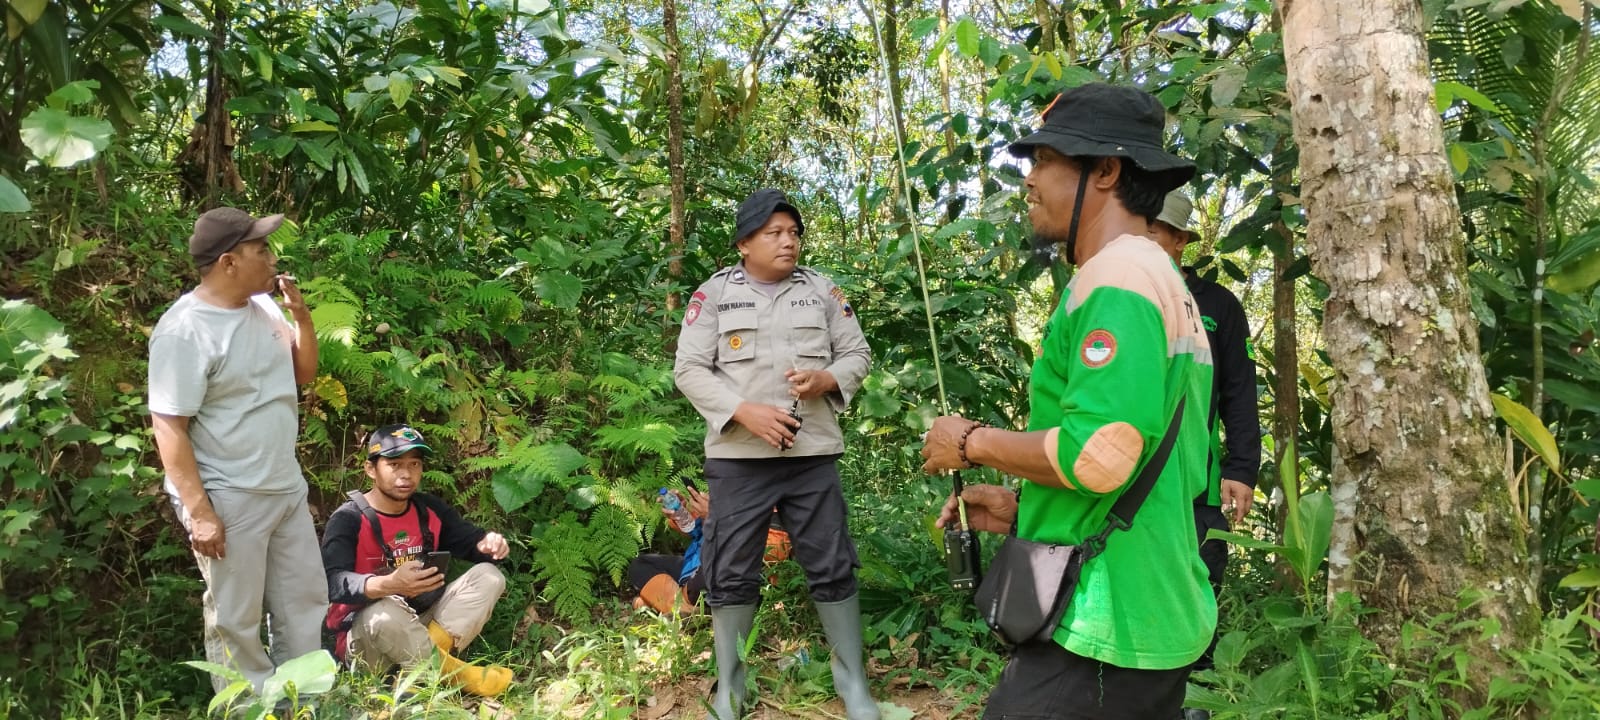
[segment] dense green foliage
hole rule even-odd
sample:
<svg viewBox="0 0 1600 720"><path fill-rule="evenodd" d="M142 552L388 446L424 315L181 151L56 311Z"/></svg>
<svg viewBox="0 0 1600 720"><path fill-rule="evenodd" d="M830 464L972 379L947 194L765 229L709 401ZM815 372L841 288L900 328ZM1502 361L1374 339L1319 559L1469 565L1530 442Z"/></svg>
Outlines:
<svg viewBox="0 0 1600 720"><path fill-rule="evenodd" d="M945 578L927 520L949 488L919 474L916 437L944 409L1018 428L1037 328L1067 276L1031 257L1020 195L1021 169L1003 153L1059 88L1102 77L1155 91L1176 117L1174 143L1201 166L1198 267L1238 289L1265 350L1274 283L1298 289L1300 357L1262 356L1263 387L1294 373L1301 387L1297 465L1263 468L1259 509L1240 531L1242 579L1226 589L1220 665L1193 694L1223 717L1565 717L1600 708L1588 655L1600 478L1594 476L1600 223L1595 216L1600 79L1593 10L1577 21L1545 2L1427 2L1438 97L1459 182L1489 383L1507 401L1508 485L1538 546L1546 629L1539 646L1516 649L1512 674L1487 680L1470 663L1495 649L1493 628L1448 616L1417 624L1415 646L1387 658L1360 635L1361 607L1322 599L1331 432L1326 366L1314 339L1323 286L1305 272L1281 44L1268 1L1041 4L1018 15L976 6L942 27L933 4L861 4L861 10L712 3L689 6L683 31L688 223L681 253L667 238L667 61L655 8L604 2L91 3L78 0L11 0L0 56L0 293L0 342L0 715L126 716L203 712L210 687L198 669L201 583L162 491L144 406L145 338L163 309L194 282L183 242L199 209L220 202L294 218L270 241L305 290L322 345L319 376L302 398L301 458L322 516L363 481L354 447L364 428L407 419L443 449L425 483L513 541L510 590L484 635L481 652L512 662L524 683L509 703L539 718L578 704L594 716L626 717L681 676L707 671L708 624L629 612L620 569L641 547L673 548L649 496L699 474L702 421L671 385L679 297L729 259L733 204L753 187L789 188L807 211L807 263L827 271L847 291L874 348L874 369L847 420L846 481L861 558L868 650L879 687L932 686L968 709L997 674L1004 656ZM822 644L796 567L775 568L757 681L788 710L802 714L827 694L826 660L783 661ZM460 704L425 669L403 680L425 690L408 700L367 677L323 695L327 717L375 713L398 701L442 715ZM1275 277L1272 256L1286 254L1294 269ZM895 53L876 34L892 26Z"/></svg>

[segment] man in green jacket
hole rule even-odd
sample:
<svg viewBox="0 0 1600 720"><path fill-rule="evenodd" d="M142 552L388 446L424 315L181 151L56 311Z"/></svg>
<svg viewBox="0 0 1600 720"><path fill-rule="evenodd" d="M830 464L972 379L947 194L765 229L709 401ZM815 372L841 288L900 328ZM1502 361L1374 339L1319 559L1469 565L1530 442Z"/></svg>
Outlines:
<svg viewBox="0 0 1600 720"><path fill-rule="evenodd" d="M1194 166L1162 149L1163 107L1153 96L1131 88L1094 84L1066 91L1046 110L1040 130L1011 145L1012 153L1034 161L1025 183L1036 245L1062 245L1078 270L1046 326L1043 346L1031 377L1028 433L985 427L959 416L940 417L929 431L923 453L929 473L985 465L1026 480L1019 494L993 484L969 487L962 495L971 527L1047 543L1080 544L1107 528L1107 513L1157 448L1179 407L1183 415L1170 456L1128 529L1110 534L1103 552L1085 563L1078 585L1050 641L1019 644L989 699L985 718L1178 718L1190 665L1204 650L1214 630L1216 609L1193 529L1192 499L1204 491L1209 435L1206 422L1212 383L1210 348L1195 303L1171 258L1146 235L1168 192L1191 179ZM954 497L939 518L947 526L958 516Z"/></svg>

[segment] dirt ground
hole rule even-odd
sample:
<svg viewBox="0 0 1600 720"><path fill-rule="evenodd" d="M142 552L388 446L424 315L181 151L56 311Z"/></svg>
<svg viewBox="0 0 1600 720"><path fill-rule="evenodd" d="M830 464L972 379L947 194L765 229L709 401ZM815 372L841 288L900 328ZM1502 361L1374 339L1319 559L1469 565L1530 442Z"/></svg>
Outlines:
<svg viewBox="0 0 1600 720"><path fill-rule="evenodd" d="M888 694L879 691L875 695L884 711L883 720L908 720L912 718L931 720L972 720L979 716L981 708L968 707L956 712L959 702L932 688L900 689ZM701 699L708 697L710 681L683 682L674 686L658 687L653 697L638 715L642 720L703 720L706 712ZM746 720L781 720L827 718L845 719L844 709L839 700L833 699L817 707L787 707L768 698L756 698L757 705L744 715Z"/></svg>

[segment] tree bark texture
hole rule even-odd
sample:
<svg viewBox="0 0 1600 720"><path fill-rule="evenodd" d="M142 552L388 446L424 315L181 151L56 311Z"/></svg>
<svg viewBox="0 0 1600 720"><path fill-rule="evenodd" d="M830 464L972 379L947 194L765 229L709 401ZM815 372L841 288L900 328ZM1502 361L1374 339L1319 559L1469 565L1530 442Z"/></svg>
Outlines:
<svg viewBox="0 0 1600 720"><path fill-rule="evenodd" d="M897 146L909 141L903 116L904 95L900 63L898 39L899 0L885 0L883 8L882 50L887 62L885 69L890 90L889 105ZM897 224L905 223L912 209L899 202L891 204L892 214ZM910 203L909 191L901 174L895 173L894 179L897 195Z"/></svg>
<svg viewBox="0 0 1600 720"><path fill-rule="evenodd" d="M681 258L685 255L685 174L683 154L684 137L681 44L677 29L677 0L663 0L663 23L667 50L666 54L668 81L668 163L670 186L669 252L673 259L669 262L668 275L673 280L681 278L683 271ZM671 292L667 299L668 311L676 310L681 304L681 293Z"/></svg>
<svg viewBox="0 0 1600 720"><path fill-rule="evenodd" d="M1475 610L1500 621L1504 629L1495 642L1515 643L1536 631L1539 615L1527 571L1527 542L1513 518L1465 275L1464 239L1428 70L1420 4L1412 0L1278 0L1284 19L1284 46L1313 272L1329 286L1323 329L1333 366L1334 502L1353 546L1332 551L1330 590L1350 590L1378 612L1363 618L1372 639L1394 651L1404 622L1453 609L1458 592L1476 588L1494 593Z"/></svg>
<svg viewBox="0 0 1600 720"><path fill-rule="evenodd" d="M1299 375L1299 352L1296 325L1296 281L1285 279L1294 262L1295 236L1281 221L1277 226L1285 244L1284 250L1273 253L1273 318L1274 408L1273 416L1274 464L1279 468L1289 467L1298 473L1298 431L1300 416L1298 381Z"/></svg>

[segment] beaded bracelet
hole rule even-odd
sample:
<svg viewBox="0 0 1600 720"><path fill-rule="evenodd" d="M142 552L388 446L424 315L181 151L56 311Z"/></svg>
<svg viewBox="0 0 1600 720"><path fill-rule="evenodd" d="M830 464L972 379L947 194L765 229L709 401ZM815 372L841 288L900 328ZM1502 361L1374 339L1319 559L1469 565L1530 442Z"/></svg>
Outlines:
<svg viewBox="0 0 1600 720"><path fill-rule="evenodd" d="M984 422L974 422L963 432L958 443L958 454L959 458L966 468L970 469L976 467L976 464L969 460L967 456L967 442L968 438L975 430L987 426Z"/></svg>

